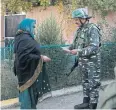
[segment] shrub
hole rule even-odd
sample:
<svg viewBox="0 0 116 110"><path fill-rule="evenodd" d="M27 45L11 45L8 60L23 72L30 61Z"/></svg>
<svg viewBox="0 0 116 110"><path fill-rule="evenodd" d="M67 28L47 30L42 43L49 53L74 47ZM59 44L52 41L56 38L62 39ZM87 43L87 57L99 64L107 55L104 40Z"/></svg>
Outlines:
<svg viewBox="0 0 116 110"><path fill-rule="evenodd" d="M37 39L41 44L41 45L45 45L48 44L46 45L55 44L61 44L61 39L62 41L61 36L62 36L61 33L61 29L59 25L57 23L55 19L56 18L51 15L49 18L48 18L41 24L40 25L38 28L38 32Z"/></svg>

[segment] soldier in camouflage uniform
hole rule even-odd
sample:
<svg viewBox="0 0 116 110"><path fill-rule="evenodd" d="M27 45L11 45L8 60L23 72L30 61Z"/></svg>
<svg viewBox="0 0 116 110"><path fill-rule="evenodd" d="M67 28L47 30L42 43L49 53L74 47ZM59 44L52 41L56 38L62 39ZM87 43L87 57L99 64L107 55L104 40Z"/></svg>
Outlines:
<svg viewBox="0 0 116 110"><path fill-rule="evenodd" d="M99 91L98 91L100 84L100 80L99 76L100 72L100 51L99 53L100 47L100 39L101 33L100 35L100 30L95 24L91 23L89 23L89 19L92 17L89 17L83 9L77 9L72 12L72 17L75 21L75 22L79 27L77 31L76 32L75 37L73 43L67 51L68 52L72 53L74 55L78 56L79 66L83 75L83 79L82 83L83 87L83 94L84 98L83 99L83 103L78 105L75 105L74 109L86 109L88 108L95 109L97 105L99 95Z"/></svg>

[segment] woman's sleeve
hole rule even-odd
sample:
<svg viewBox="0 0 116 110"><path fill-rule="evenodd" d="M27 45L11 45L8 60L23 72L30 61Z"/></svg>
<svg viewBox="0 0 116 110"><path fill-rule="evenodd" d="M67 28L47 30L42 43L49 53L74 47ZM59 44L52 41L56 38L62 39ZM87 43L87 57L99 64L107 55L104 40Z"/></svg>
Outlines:
<svg viewBox="0 0 116 110"><path fill-rule="evenodd" d="M29 38L27 39L25 39L20 42L18 50L19 60L22 62L26 61L28 59L32 59L35 60L33 59L37 60L38 59L39 61L40 57L40 51L39 44L36 44L38 43L34 40Z"/></svg>

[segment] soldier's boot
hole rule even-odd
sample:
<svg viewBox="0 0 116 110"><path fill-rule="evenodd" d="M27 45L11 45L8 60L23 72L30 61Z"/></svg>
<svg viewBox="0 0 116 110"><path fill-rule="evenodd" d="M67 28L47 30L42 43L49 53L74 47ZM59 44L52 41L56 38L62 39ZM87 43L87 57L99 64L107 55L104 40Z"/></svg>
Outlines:
<svg viewBox="0 0 116 110"><path fill-rule="evenodd" d="M78 105L76 105L75 104L74 109L89 109L89 104L90 98L88 97L84 97L83 99L83 103Z"/></svg>
<svg viewBox="0 0 116 110"><path fill-rule="evenodd" d="M91 103L90 105L90 109L96 109L97 107L97 103Z"/></svg>

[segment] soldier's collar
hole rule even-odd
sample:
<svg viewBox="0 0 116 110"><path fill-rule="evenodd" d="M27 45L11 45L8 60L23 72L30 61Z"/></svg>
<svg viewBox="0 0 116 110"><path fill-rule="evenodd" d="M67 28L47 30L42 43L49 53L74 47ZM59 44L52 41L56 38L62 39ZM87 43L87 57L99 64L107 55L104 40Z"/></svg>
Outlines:
<svg viewBox="0 0 116 110"><path fill-rule="evenodd" d="M83 27L88 27L89 23L90 22L88 22L84 24Z"/></svg>

